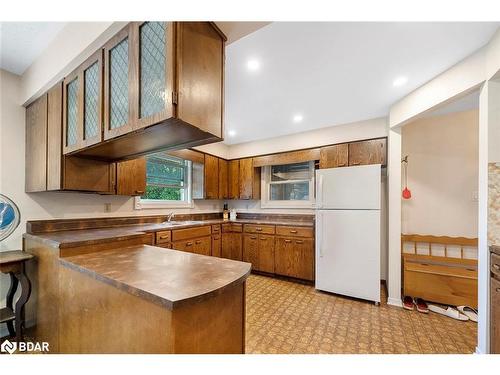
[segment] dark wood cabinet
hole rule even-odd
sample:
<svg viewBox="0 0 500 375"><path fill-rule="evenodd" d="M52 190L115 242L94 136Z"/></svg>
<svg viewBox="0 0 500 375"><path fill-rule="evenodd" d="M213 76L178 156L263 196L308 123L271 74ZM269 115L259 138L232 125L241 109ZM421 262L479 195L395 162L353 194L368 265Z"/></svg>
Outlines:
<svg viewBox="0 0 500 375"><path fill-rule="evenodd" d="M228 163L228 199L239 199L239 160L230 160Z"/></svg>
<svg viewBox="0 0 500 375"><path fill-rule="evenodd" d="M302 239L290 237L276 237L275 262L275 273L281 275L308 280L314 280L314 247L312 239Z"/></svg>
<svg viewBox="0 0 500 375"><path fill-rule="evenodd" d="M260 168L254 168L252 158L239 159L239 199L245 199L243 200L254 199L260 199Z"/></svg>
<svg viewBox="0 0 500 375"><path fill-rule="evenodd" d="M68 154L73 152L98 143L102 141L102 114L103 92L103 59L102 50L98 50L81 65L64 79L63 84L63 153Z"/></svg>
<svg viewBox="0 0 500 375"><path fill-rule="evenodd" d="M212 251L211 255L217 257L221 257L222 243L222 237L220 233L218 234L216 234L212 235Z"/></svg>
<svg viewBox="0 0 500 375"><path fill-rule="evenodd" d="M380 164L385 166L387 163L387 141L384 137L383 139L378 139L349 143L349 166L363 165L376 164Z"/></svg>
<svg viewBox="0 0 500 375"><path fill-rule="evenodd" d="M47 189L47 98L47 93L39 98L28 106L25 113L26 129L25 172L26 176L25 181L25 192L31 192L46 191Z"/></svg>
<svg viewBox="0 0 500 375"><path fill-rule="evenodd" d="M62 187L62 169L63 165L62 150L62 114L63 112L62 107L63 103L62 96L63 95L62 82L49 89L47 96L48 103L47 104L48 111L47 116L47 190L60 190Z"/></svg>
<svg viewBox="0 0 500 375"><path fill-rule="evenodd" d="M348 144L340 144L321 148L320 155L320 168L330 168L343 167L348 166L349 161L348 158Z"/></svg>
<svg viewBox="0 0 500 375"><path fill-rule="evenodd" d="M104 137L106 141L79 151L79 155L95 159L113 161L135 158L151 153L183 145L187 148L222 140L224 64L225 37L213 23L209 22L131 22L103 46L104 66Z"/></svg>
<svg viewBox="0 0 500 375"><path fill-rule="evenodd" d="M204 194L206 199L218 199L219 195L219 159L216 157L211 155L205 154L204 167Z"/></svg>
<svg viewBox="0 0 500 375"><path fill-rule="evenodd" d="M259 250L258 255L259 259L258 266L258 270L263 272L270 273L275 273L275 237L270 235L259 235Z"/></svg>
<svg viewBox="0 0 500 375"><path fill-rule="evenodd" d="M189 252L202 255L207 255L207 256L211 255L211 236L206 236L208 237L203 237L186 240L181 241L177 241L172 243L173 249L181 251Z"/></svg>
<svg viewBox="0 0 500 375"><path fill-rule="evenodd" d="M116 194L118 195L139 196L144 194L146 189L146 158L140 158L119 162L116 163Z"/></svg>
<svg viewBox="0 0 500 375"><path fill-rule="evenodd" d="M222 242L221 257L229 259L237 260L241 261L243 258L242 247L243 249L242 224L222 224Z"/></svg>
<svg viewBox="0 0 500 375"><path fill-rule="evenodd" d="M218 198L221 199L228 199L229 196L228 191L228 161L223 159L218 158L218 172L219 176L218 187Z"/></svg>
<svg viewBox="0 0 500 375"><path fill-rule="evenodd" d="M252 264L252 270L259 270L259 240L258 235L250 234L244 234L243 239L243 251L242 255L243 261L247 262Z"/></svg>

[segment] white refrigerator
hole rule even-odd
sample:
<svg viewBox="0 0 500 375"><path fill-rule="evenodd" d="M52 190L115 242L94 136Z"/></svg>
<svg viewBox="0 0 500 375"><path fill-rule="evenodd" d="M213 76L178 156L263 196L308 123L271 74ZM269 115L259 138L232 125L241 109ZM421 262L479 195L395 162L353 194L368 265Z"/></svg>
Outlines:
<svg viewBox="0 0 500 375"><path fill-rule="evenodd" d="M367 300L380 303L381 262L381 165L359 166L316 170L316 265L315 288L320 290Z"/></svg>

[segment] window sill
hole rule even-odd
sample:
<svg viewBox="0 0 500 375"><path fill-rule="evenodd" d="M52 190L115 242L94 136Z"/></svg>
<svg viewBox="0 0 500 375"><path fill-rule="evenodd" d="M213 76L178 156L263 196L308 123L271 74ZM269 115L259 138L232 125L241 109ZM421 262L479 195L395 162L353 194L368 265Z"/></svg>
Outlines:
<svg viewBox="0 0 500 375"><path fill-rule="evenodd" d="M296 209L314 209L315 205L313 202L308 201L304 202L292 201L278 201L274 202L268 201L261 201L261 208L273 208Z"/></svg>
<svg viewBox="0 0 500 375"><path fill-rule="evenodd" d="M170 201L162 200L164 201L148 200L143 200L139 197L135 197L134 209L138 210L145 209L178 208L193 208L194 206L192 201L188 202L182 201Z"/></svg>

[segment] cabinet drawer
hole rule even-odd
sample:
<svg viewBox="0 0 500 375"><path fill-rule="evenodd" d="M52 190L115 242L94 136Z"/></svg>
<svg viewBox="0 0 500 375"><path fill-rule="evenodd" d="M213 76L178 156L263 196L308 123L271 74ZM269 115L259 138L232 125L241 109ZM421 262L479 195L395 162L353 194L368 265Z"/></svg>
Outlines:
<svg viewBox="0 0 500 375"><path fill-rule="evenodd" d="M276 229L276 234L279 235L285 236L304 237L313 238L314 234L313 228L307 227L303 227L281 226L277 226Z"/></svg>
<svg viewBox="0 0 500 375"><path fill-rule="evenodd" d="M496 275L500 280L500 256L493 253L491 253L491 272Z"/></svg>
<svg viewBox="0 0 500 375"><path fill-rule="evenodd" d="M172 236L172 240L175 241L179 241L198 237L209 236L211 233L211 227L209 226L205 226L201 227L173 230Z"/></svg>
<svg viewBox="0 0 500 375"><path fill-rule="evenodd" d="M222 233L221 232L221 225L213 225L211 226L212 234Z"/></svg>
<svg viewBox="0 0 500 375"><path fill-rule="evenodd" d="M275 226L273 225L260 225L246 224L245 223L244 228L245 233L249 233L268 234L275 234Z"/></svg>
<svg viewBox="0 0 500 375"><path fill-rule="evenodd" d="M243 231L243 225L241 224L230 223L232 224L227 223L229 224L222 224L222 233L227 233L231 232L240 233Z"/></svg>
<svg viewBox="0 0 500 375"><path fill-rule="evenodd" d="M170 230L168 231L162 231L156 232L155 236L156 238L156 244L160 244L167 243L171 242L171 232Z"/></svg>

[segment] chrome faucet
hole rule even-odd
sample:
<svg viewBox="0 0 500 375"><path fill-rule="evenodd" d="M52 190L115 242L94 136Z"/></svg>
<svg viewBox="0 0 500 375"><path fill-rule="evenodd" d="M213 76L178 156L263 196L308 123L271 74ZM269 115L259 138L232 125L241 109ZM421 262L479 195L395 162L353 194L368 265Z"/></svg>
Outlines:
<svg viewBox="0 0 500 375"><path fill-rule="evenodd" d="M168 216L167 222L170 222L171 220L174 216L174 212L171 212Z"/></svg>

